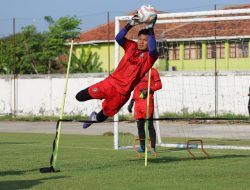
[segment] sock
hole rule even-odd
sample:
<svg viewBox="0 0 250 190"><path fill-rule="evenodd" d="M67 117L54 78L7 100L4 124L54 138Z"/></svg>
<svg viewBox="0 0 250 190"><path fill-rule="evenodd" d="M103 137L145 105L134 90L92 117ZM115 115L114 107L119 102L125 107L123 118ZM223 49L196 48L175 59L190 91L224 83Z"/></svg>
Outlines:
<svg viewBox="0 0 250 190"><path fill-rule="evenodd" d="M105 121L108 117L109 116L104 115L103 110L101 110L97 115L96 117L97 121L101 122Z"/></svg>

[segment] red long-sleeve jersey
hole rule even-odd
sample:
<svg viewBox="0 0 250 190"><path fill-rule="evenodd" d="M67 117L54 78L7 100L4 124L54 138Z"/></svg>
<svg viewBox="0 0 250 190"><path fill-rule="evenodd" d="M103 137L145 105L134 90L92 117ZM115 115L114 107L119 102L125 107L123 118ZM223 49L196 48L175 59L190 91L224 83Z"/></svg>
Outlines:
<svg viewBox="0 0 250 190"><path fill-rule="evenodd" d="M151 57L148 50L143 51L137 49L137 43L131 40L126 39L124 45L122 45L122 46L125 51L125 55L124 55L115 71L109 76L109 81L111 81L112 85L114 85L119 93L126 95L131 93L136 85L139 83L144 76L149 70L157 59L158 55Z"/></svg>

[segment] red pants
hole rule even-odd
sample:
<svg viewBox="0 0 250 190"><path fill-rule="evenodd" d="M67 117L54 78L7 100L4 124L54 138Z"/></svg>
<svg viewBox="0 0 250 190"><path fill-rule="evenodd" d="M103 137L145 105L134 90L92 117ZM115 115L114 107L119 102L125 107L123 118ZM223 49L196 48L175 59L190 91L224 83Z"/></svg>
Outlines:
<svg viewBox="0 0 250 190"><path fill-rule="evenodd" d="M147 99L136 99L135 101L134 114L134 118L137 119L142 118L146 119L147 105ZM149 118L153 116L154 108L153 99L150 99L149 104L149 113L148 118Z"/></svg>
<svg viewBox="0 0 250 190"><path fill-rule="evenodd" d="M119 93L116 89L114 85L112 85L108 78L93 85L88 88L88 91L91 97L95 99L104 99L104 102L103 100L102 105L103 113L107 116L111 117L115 115L128 100L130 97L130 93L129 93L125 95Z"/></svg>

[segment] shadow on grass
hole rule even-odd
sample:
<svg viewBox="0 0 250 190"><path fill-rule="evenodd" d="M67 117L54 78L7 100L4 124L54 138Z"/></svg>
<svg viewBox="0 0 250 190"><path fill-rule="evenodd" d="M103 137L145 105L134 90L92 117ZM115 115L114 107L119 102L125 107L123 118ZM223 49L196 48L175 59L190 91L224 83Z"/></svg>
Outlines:
<svg viewBox="0 0 250 190"><path fill-rule="evenodd" d="M148 157L148 162L155 163L164 163L180 161L188 161L193 160L191 156L186 155L185 157L177 156L162 156L159 154L164 153L165 153L173 151L187 151L184 149L176 148L178 149L173 148L175 149L170 149L166 151L160 150L162 151L157 151L158 157L156 158L154 158L149 152ZM193 161L198 160L203 160L218 159L222 159L239 158L245 158L250 157L250 155L248 154L233 154L215 155L210 155L210 159L209 157L208 159L206 155L202 155L201 156L202 152L199 152L197 156L196 154L196 159ZM138 161L143 160L145 159L143 153L142 156L143 157L131 159L128 161Z"/></svg>
<svg viewBox="0 0 250 190"><path fill-rule="evenodd" d="M192 159L190 158L183 158L177 157L165 156L161 156L156 158L152 157L148 157L148 162L153 163L166 163L170 162L183 161ZM135 159L131 159L128 161L138 161L146 159L143 157Z"/></svg>
<svg viewBox="0 0 250 190"><path fill-rule="evenodd" d="M1 144L6 145L15 145L28 144L34 144L34 142L21 142L23 143L17 142L0 142L0 146Z"/></svg>
<svg viewBox="0 0 250 190"><path fill-rule="evenodd" d="M15 175L22 175L26 173L27 172L40 171L37 169L33 169L31 170L26 170L20 171L16 170L4 171L0 171L0 176Z"/></svg>
<svg viewBox="0 0 250 190"><path fill-rule="evenodd" d="M16 180L4 181L0 181L0 189L4 189L8 190L6 189L16 190L23 189L27 189L40 184L44 182L42 181L51 180L65 178L65 176L57 176L53 177L50 177L38 179L28 180Z"/></svg>
<svg viewBox="0 0 250 190"><path fill-rule="evenodd" d="M155 163L162 163L181 161L189 161L193 159L190 157L177 157L165 156L163 157L158 157L154 159L149 159L148 162ZM205 156L197 156L195 160L193 161L198 160L205 160L216 159L220 159L237 158L243 158L250 157L250 155L231 154L230 155L226 155L212 156L210 154L210 158L208 158Z"/></svg>
<svg viewBox="0 0 250 190"><path fill-rule="evenodd" d="M211 156L211 159L216 159L231 158L243 158L250 157L250 155L242 154L228 154L230 155L225 155L215 156Z"/></svg>

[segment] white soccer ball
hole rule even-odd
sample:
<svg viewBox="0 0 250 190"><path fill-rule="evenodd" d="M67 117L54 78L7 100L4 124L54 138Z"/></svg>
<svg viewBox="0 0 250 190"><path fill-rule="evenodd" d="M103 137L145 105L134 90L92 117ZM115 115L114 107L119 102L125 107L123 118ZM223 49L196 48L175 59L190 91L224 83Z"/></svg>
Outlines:
<svg viewBox="0 0 250 190"><path fill-rule="evenodd" d="M139 20L141 23L145 23L149 24L150 23L156 18L157 14L155 9L150 5L142 5L138 11L138 14Z"/></svg>

